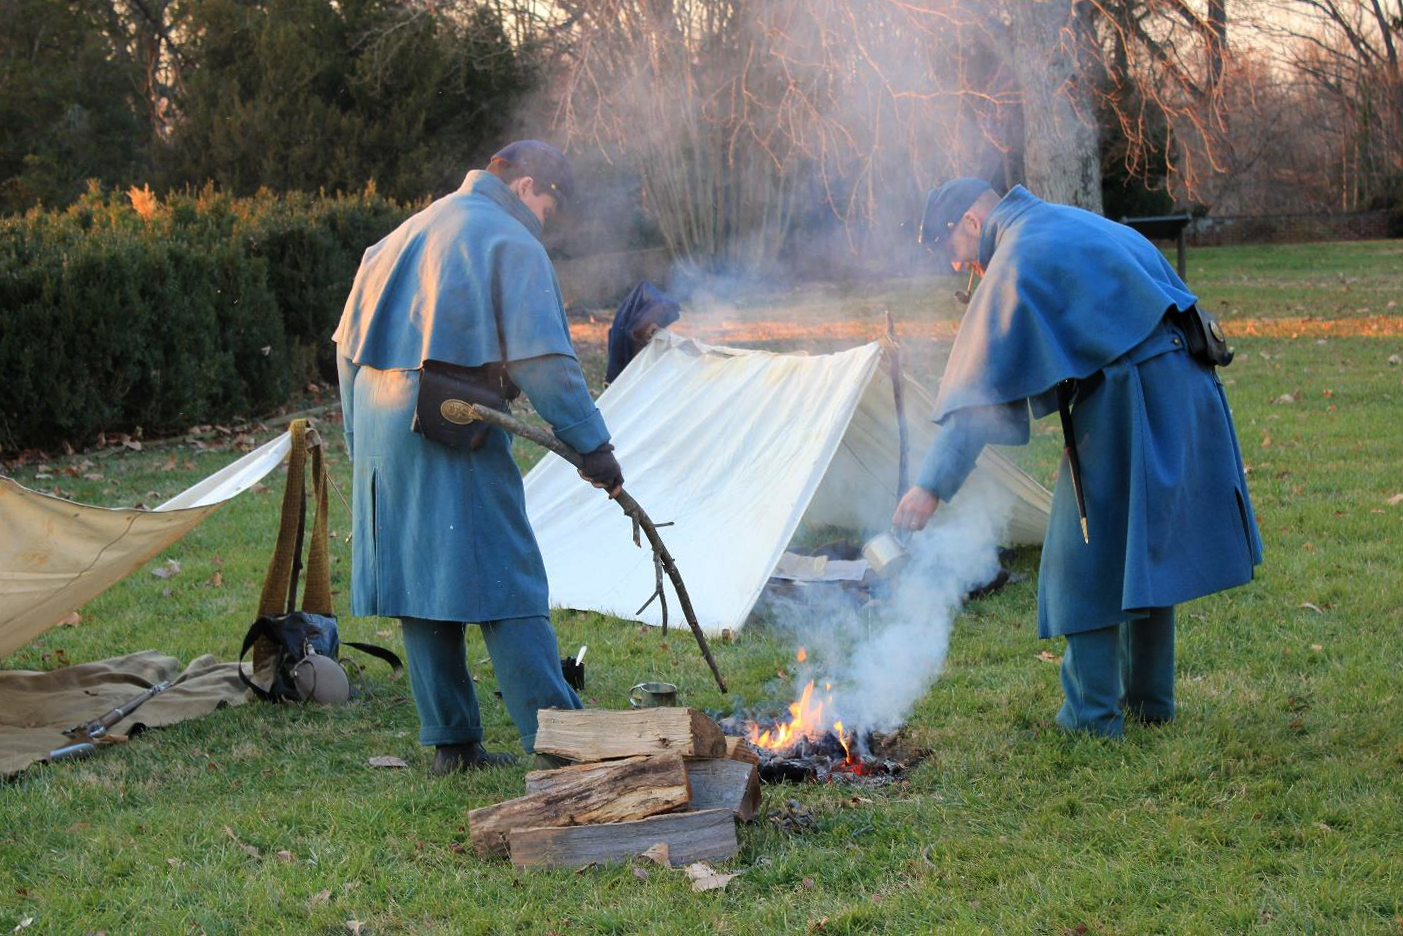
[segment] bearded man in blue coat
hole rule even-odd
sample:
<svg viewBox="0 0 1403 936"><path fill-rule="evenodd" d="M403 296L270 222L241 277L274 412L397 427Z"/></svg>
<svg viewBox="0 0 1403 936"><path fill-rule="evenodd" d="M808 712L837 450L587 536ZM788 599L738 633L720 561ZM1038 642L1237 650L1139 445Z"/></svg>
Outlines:
<svg viewBox="0 0 1403 936"><path fill-rule="evenodd" d="M962 320L937 397L934 419L943 429L929 450L916 483L898 504L892 524L900 529L922 529L940 502L955 497L985 444L1025 444L1030 420L1061 409L1071 430L1058 478L1039 569L1038 636L1067 638L1060 674L1066 698L1056 720L1064 729L1116 737L1123 733L1125 715L1153 724L1174 718L1175 604L1249 582L1263 554L1228 401L1213 364L1188 351L1196 298L1155 247L1132 229L1076 208L1045 203L1018 185L1001 198L983 179L954 179L930 194L920 238L957 272L970 269L983 277Z"/></svg>
<svg viewBox="0 0 1403 936"><path fill-rule="evenodd" d="M475 623L482 633L505 703L527 753L533 752L538 709L583 707L561 672L557 639L550 623L545 568L525 511L523 483L506 432L488 427L472 447L454 447L416 433L413 420L425 361L457 366L494 391L520 388L561 440L586 456L582 476L613 495L623 480L602 418L589 394L572 345L555 271L539 239L544 225L574 192L573 177L563 153L548 144L530 140L513 143L494 156L486 169L470 171L459 190L432 203L366 251L336 333L345 433L353 464L352 612L401 618L422 744L437 748L431 774L513 762L511 755L485 751L479 705L465 659L464 626Z"/></svg>

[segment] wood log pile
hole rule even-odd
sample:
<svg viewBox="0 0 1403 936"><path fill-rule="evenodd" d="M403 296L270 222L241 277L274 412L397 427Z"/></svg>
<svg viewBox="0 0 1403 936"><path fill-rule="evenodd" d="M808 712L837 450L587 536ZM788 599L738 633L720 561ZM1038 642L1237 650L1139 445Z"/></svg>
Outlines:
<svg viewBox="0 0 1403 936"><path fill-rule="evenodd" d="M669 863L678 867L698 861L724 860L737 854L736 821L750 821L758 812L761 798L757 751L741 738L724 738L718 724L701 712L684 708L652 708L629 711L540 711L535 751L572 760L572 766L526 774L526 795L468 812L471 841L476 852L485 857L508 857L516 867L574 868L627 860L662 843Z"/></svg>

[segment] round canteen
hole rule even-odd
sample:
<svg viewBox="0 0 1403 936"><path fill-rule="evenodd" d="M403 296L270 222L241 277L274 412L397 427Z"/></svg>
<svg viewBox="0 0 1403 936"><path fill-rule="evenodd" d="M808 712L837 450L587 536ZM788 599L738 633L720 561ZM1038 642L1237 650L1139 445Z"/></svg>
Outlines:
<svg viewBox="0 0 1403 936"><path fill-rule="evenodd" d="M293 670L294 683L303 699L324 704L342 704L350 698L349 680L341 665L329 657L313 653L297 663Z"/></svg>

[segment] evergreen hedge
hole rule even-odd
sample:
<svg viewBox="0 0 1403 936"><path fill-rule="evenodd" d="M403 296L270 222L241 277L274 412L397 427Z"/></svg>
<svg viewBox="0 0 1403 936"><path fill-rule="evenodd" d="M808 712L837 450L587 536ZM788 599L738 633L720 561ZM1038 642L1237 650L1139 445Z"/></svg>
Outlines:
<svg viewBox="0 0 1403 936"><path fill-rule="evenodd" d="M240 200L208 191L172 197L161 204L139 192L125 197L93 189L69 209L0 219L0 450L85 444L102 431L170 433L198 424L270 411L310 378L330 379L335 370L329 340L364 249L394 228L412 210L368 192L361 195L329 197L260 195Z"/></svg>

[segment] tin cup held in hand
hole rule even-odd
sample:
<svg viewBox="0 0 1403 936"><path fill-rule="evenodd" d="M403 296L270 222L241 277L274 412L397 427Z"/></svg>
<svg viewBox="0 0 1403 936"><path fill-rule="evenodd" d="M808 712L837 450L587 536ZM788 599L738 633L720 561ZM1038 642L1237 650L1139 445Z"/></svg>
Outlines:
<svg viewBox="0 0 1403 936"><path fill-rule="evenodd" d="M633 686L629 693L629 703L632 708L669 707L677 705L677 688L674 684L663 682L643 682Z"/></svg>

